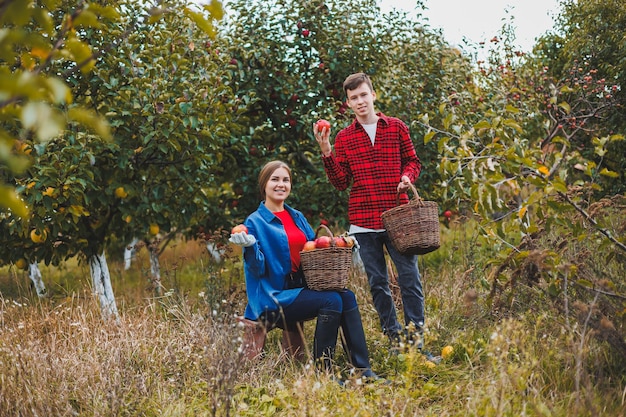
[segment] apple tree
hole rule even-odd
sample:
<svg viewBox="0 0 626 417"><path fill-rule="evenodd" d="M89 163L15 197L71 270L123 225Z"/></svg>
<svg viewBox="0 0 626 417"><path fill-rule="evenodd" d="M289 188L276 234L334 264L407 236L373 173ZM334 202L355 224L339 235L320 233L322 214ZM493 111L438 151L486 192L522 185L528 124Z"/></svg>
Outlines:
<svg viewBox="0 0 626 417"><path fill-rule="evenodd" d="M238 112L229 87L223 80L224 63L214 37L212 19L221 17L221 4L215 2L199 10L179 1L163 2L152 8L150 2L114 2L120 18L114 22L103 21L93 30L77 26L71 32L91 48L87 58L94 61L90 70L76 70L63 56L49 62L50 72L61 74L65 83L71 87L75 103L107 118L113 140L108 141L72 124L44 145L35 145L31 156L35 162L25 173L14 178L22 197L31 209L29 220L8 216L3 227L8 244L2 248L13 253L21 250L33 259L55 264L78 254L90 264L94 289L99 296L105 316L116 316L116 309L104 252L111 239L129 242L134 236L150 236L189 231L192 224L211 215L213 189L222 187L215 179L221 142L229 137ZM65 11L50 14L56 28L70 17ZM39 237L34 240L29 237L34 229Z"/></svg>
<svg viewBox="0 0 626 417"><path fill-rule="evenodd" d="M233 186L234 195L225 204L235 217L242 218L257 208L259 197L256 187L256 176L262 163L273 158L285 160L294 168L295 185L293 204L302 208L313 224L325 221L345 226L347 209L347 194L338 192L329 185L322 168L318 146L312 136L312 125L319 117L331 121L334 134L351 122L342 87L345 77L354 72L362 71L372 75L379 98L380 111L403 118L413 130L412 119L433 106L445 92L438 88L442 78L455 77L462 65L450 66L451 62L463 60L443 42L440 35L403 13L382 14L374 0L298 1L291 2L277 0L269 2L235 1L229 4L234 13L224 21L223 37L229 41L230 67L238 98L246 105L246 114L249 118L249 128L243 137L233 137L230 146L224 150L224 173ZM426 161L434 158L434 149L423 156Z"/></svg>
<svg viewBox="0 0 626 417"><path fill-rule="evenodd" d="M623 217L624 195L611 195L608 191L619 173L615 172L606 155L625 138L601 122L619 105L614 86L593 67L580 62L572 62L560 78L555 78L539 56L528 56L513 49L498 50L498 45L488 63L479 63L477 72L450 99L442 101L436 112L439 122L431 123L431 114L424 114L421 122L428 130L424 137L425 142L435 142L441 155L438 167L443 201L454 200L462 205L469 216L477 219L480 232L479 246L490 248L488 266L492 270L479 279L490 292L490 300L496 310L508 308L523 296L532 297L543 290L547 300L563 309L563 300L571 298L595 313L577 317L609 338L615 351L626 354L622 328L612 325L623 315L626 286L621 273L610 275L593 267L598 261L619 271L626 251ZM524 296L517 282L541 289ZM602 323L611 323L604 332ZM596 302L599 296L605 297L601 303Z"/></svg>
<svg viewBox="0 0 626 417"><path fill-rule="evenodd" d="M555 30L542 37L535 47L535 52L547 69L545 74L556 79L577 78L578 85L586 85L591 90L601 86L605 89L602 93L612 97L611 106L605 109L600 117L587 121L586 129L605 131L608 135L626 132L626 122L623 116L626 103L626 64L626 47L624 43L623 30L626 24L626 10L622 1L616 0L604 0L600 1L582 0L580 1L563 1L561 7L561 12L556 20ZM618 175L609 184L605 184L603 189L612 194L623 193L626 189L626 157L626 141L614 142L608 145L607 152L600 157L594 154L593 135L586 135L577 138L578 145L585 146L584 156L596 164L600 164ZM591 86L587 85L590 76L598 84ZM594 123L593 127L588 123Z"/></svg>
<svg viewBox="0 0 626 417"><path fill-rule="evenodd" d="M61 132L70 123L79 123L82 128L91 130L107 141L111 138L109 128L103 117L92 110L73 103L73 95L62 74L49 70L53 61L62 59L77 71L87 71L93 64L88 57L89 45L74 33L74 27L87 30L99 25L99 21L116 21L117 12L108 6L80 4L63 15L66 17L55 24L53 14L58 13L56 1L13 1L9 0L2 3L0 15L4 35L0 41L0 116L3 122L0 131L0 225L2 231L2 254L0 262L12 263L20 269L27 268L39 296L45 295L45 289L35 257L28 256L29 248L17 248L16 240L23 240L28 245L44 239L44 234L39 232L33 235L32 243L28 231L16 225L22 221L27 223L30 215L29 205L16 188L14 176L22 177L34 160L36 146L41 146Z"/></svg>

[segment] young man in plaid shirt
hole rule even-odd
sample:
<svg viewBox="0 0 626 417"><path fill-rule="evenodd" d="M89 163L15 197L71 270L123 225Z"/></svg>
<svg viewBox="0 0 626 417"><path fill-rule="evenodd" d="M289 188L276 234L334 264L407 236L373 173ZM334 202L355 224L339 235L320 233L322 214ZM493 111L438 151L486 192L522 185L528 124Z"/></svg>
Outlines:
<svg viewBox="0 0 626 417"><path fill-rule="evenodd" d="M315 124L313 128L315 137L319 144L326 173L333 186L340 191L351 187L348 207L350 226L349 233L356 238L365 270L367 274L374 305L379 315L381 327L396 348L402 343L402 334L406 337L409 344L414 344L421 350L423 346L424 296L416 255L405 256L399 253L392 245L381 219L381 214L397 205L396 198L400 192L400 203L407 203L409 184L415 182L420 174L421 164L410 137L408 127L399 119L376 112L374 106L376 95L369 77L363 73L356 73L347 77L343 85L348 104L356 117L352 124L339 132L335 138L334 153L330 143L330 131L325 127L320 132ZM405 325L404 331L398 320L390 289L384 250L385 246L396 267L403 305Z"/></svg>

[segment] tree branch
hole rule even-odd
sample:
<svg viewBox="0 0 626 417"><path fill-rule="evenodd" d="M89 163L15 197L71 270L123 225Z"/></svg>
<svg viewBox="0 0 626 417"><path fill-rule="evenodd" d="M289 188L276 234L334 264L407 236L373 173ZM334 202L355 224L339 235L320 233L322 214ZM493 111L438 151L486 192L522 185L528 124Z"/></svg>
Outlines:
<svg viewBox="0 0 626 417"><path fill-rule="evenodd" d="M599 226L597 222L581 207L577 204L566 194L562 192L558 192L558 195L565 199L572 206L588 221L601 233L604 235L619 248L625 252L626 252L626 245L622 243L613 236L611 232Z"/></svg>

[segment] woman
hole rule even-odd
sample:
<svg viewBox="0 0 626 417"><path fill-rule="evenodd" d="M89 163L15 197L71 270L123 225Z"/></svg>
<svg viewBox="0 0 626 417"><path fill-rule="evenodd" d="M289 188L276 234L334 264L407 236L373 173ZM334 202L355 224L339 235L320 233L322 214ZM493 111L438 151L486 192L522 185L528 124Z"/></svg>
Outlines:
<svg viewBox="0 0 626 417"><path fill-rule="evenodd" d="M258 179L259 189L263 200L255 211L244 222L249 231L231 234L230 241L243 247L244 268L248 301L244 316L248 319L267 321L285 328L294 328L296 323L317 317L313 354L315 361L326 370L331 370L339 326L343 331L351 363L366 378L378 378L370 368L368 352L360 314L354 293L350 290L340 291L315 291L304 287L300 265L300 253L305 242L314 238L315 233L302 213L284 203L291 192L292 180L290 168L283 161L271 161L262 168Z"/></svg>

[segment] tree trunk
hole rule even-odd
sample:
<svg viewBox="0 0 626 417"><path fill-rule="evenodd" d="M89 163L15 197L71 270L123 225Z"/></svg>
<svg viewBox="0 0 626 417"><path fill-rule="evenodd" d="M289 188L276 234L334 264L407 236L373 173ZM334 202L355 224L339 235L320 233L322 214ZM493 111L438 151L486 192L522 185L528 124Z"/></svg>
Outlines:
<svg viewBox="0 0 626 417"><path fill-rule="evenodd" d="M99 299L102 314L105 319L115 318L116 320L119 318L111 283L111 279L104 251L101 255L93 255L89 257L89 262L93 287L94 290Z"/></svg>
<svg viewBox="0 0 626 417"><path fill-rule="evenodd" d="M135 256L136 252L136 244L138 243L138 239L134 238L130 244L126 246L124 253L124 260L125 264L124 269L127 270L130 268L132 260Z"/></svg>
<svg viewBox="0 0 626 417"><path fill-rule="evenodd" d="M158 257L159 253L158 254L158 249L150 247L150 262L152 281L153 286L156 296L162 296L162 286L160 272L160 266Z"/></svg>
<svg viewBox="0 0 626 417"><path fill-rule="evenodd" d="M47 291L46 290L45 285L42 279L42 275L40 270L39 270L37 262L32 262L29 266L29 277L33 283L36 290L37 294L40 298L45 296Z"/></svg>

